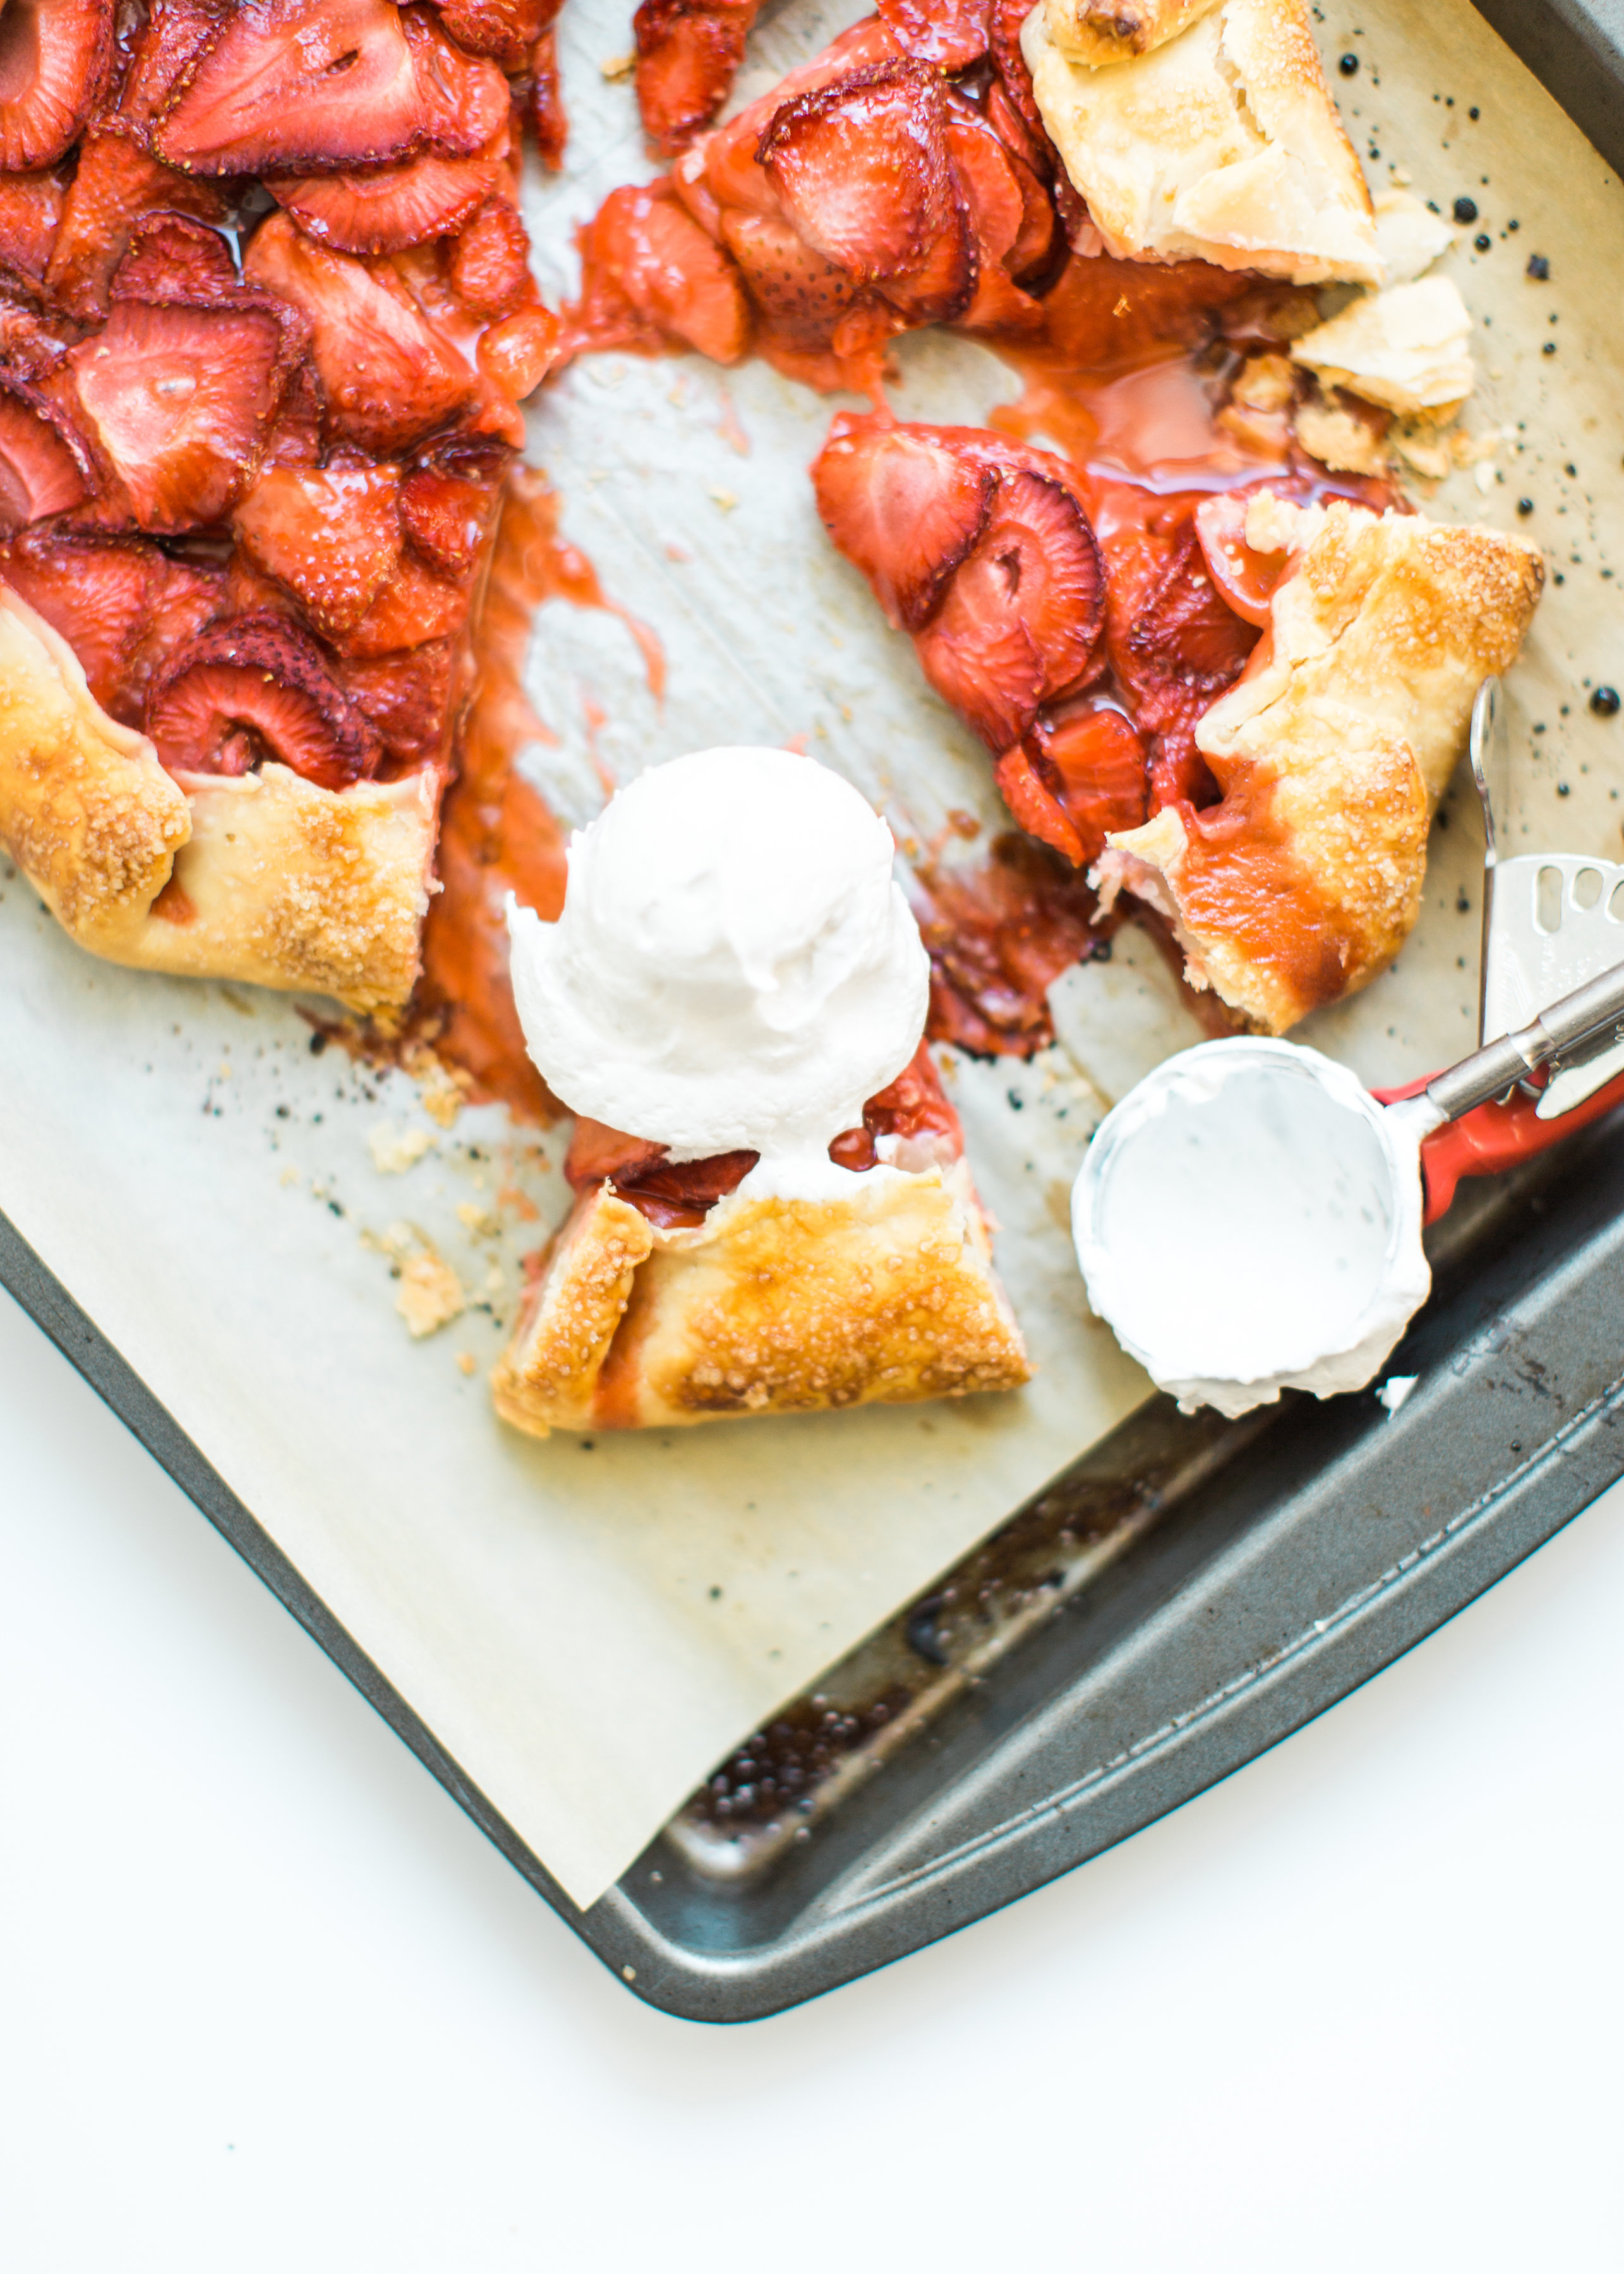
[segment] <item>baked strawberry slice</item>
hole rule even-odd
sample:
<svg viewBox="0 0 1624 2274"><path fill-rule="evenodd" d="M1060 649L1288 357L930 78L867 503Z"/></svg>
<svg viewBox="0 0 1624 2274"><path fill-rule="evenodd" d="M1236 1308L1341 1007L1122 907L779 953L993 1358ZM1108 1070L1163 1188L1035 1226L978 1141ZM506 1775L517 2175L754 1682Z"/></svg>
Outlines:
<svg viewBox="0 0 1624 2274"><path fill-rule="evenodd" d="M508 117L508 94L501 72L489 60L465 56L422 11L402 11L386 0L241 0L226 15L223 27L154 132L158 154L187 171L205 175L341 171L404 158L426 147L451 155L474 155Z"/></svg>
<svg viewBox="0 0 1624 2274"><path fill-rule="evenodd" d="M500 474L472 474L431 463L411 470L402 486L399 501L400 523L415 549L438 575L455 579L469 575L477 564L495 519L500 500Z"/></svg>
<svg viewBox="0 0 1624 2274"><path fill-rule="evenodd" d="M129 58L117 104L117 117L139 132L150 128L167 113L203 57L222 34L229 10L218 0L146 0L145 19L129 36Z"/></svg>
<svg viewBox="0 0 1624 2274"><path fill-rule="evenodd" d="M257 565L291 591L316 629L329 637L350 630L361 621L399 561L402 537L398 506L400 471L393 463L331 463L323 469L284 467L264 471L232 516L236 534Z"/></svg>
<svg viewBox="0 0 1624 2274"><path fill-rule="evenodd" d="M512 312L527 297L535 297L529 264L530 245L525 226L516 207L506 197L493 196L486 200L462 228L447 252L447 276L453 290L468 312L487 321Z"/></svg>
<svg viewBox="0 0 1624 2274"><path fill-rule="evenodd" d="M1141 584L1124 636L1112 639L1112 661L1140 729L1161 737L1188 741L1199 717L1239 675L1259 636L1257 627L1238 616L1222 596L1207 566L1192 512L1164 546L1159 566Z"/></svg>
<svg viewBox="0 0 1624 2274"><path fill-rule="evenodd" d="M1074 867L1081 867L1087 857L1081 836L1069 814L1030 735L999 757L993 776L1004 802L1023 831L1050 847Z"/></svg>
<svg viewBox="0 0 1624 2274"><path fill-rule="evenodd" d="M989 0L876 0L876 11L890 28L903 51L916 60L949 73L966 71L989 50Z"/></svg>
<svg viewBox="0 0 1624 2274"><path fill-rule="evenodd" d="M320 787L338 791L375 772L383 749L375 728L330 675L314 643L285 619L260 615L214 624L181 650L153 687L146 725L162 762L173 772L241 774L267 758L277 760Z"/></svg>
<svg viewBox="0 0 1624 2274"><path fill-rule="evenodd" d="M52 166L64 154L105 93L113 62L114 0L9 0L0 19L0 170L24 171Z"/></svg>
<svg viewBox="0 0 1624 2274"><path fill-rule="evenodd" d="M766 320L774 343L810 351L828 349L835 330L860 302L861 287L850 274L807 244L790 220L730 208L722 215L723 242L735 263L749 297Z"/></svg>
<svg viewBox="0 0 1624 2274"><path fill-rule="evenodd" d="M267 308L117 302L103 330L73 348L68 359L88 427L127 492L137 525L153 533L178 532L222 519L252 479L284 385L283 328Z"/></svg>
<svg viewBox="0 0 1624 2274"><path fill-rule="evenodd" d="M458 681L459 649L455 642L444 640L426 643L412 650L363 659L339 657L333 666L335 678L379 733L387 759L402 765L447 763Z"/></svg>
<svg viewBox="0 0 1624 2274"><path fill-rule="evenodd" d="M778 192L786 213L807 245L861 282L898 280L922 266L959 214L946 147L944 100L940 75L909 58L890 58L793 97L778 108L759 139L757 160Z"/></svg>
<svg viewBox="0 0 1624 2274"><path fill-rule="evenodd" d="M560 169L568 142L568 120L563 102L555 34L548 29L536 43L530 55L528 72L523 83L522 114L543 166L552 172Z"/></svg>
<svg viewBox="0 0 1624 2274"><path fill-rule="evenodd" d="M82 321L99 320L108 313L109 281L128 249L135 223L141 216L162 211L189 215L203 222L224 221L227 207L214 184L196 182L154 159L129 129L117 125L94 130L82 143L73 180L69 186L45 281L50 300Z"/></svg>
<svg viewBox="0 0 1624 2274"><path fill-rule="evenodd" d="M645 134L655 152L670 158L686 149L716 117L726 97L743 56L748 33L759 10L760 0L641 0L633 19L636 55L636 95Z"/></svg>
<svg viewBox="0 0 1624 2274"><path fill-rule="evenodd" d="M274 214L257 230L244 258L246 278L306 312L312 325L312 354L327 397L328 433L379 452L398 449L449 417L473 392L473 375L455 350L435 333L402 283L387 267L373 271L359 260L310 243L286 215Z"/></svg>
<svg viewBox="0 0 1624 2274"><path fill-rule="evenodd" d="M38 295L42 286L63 213L64 197L64 184L54 172L0 175L0 268L31 294Z"/></svg>
<svg viewBox="0 0 1624 2274"><path fill-rule="evenodd" d="M947 580L966 558L985 523L997 482L994 470L954 449L938 431L921 425L898 425L880 418L841 415L833 422L829 440L811 470L818 510L837 547L862 572L892 625L917 631L929 620Z"/></svg>
<svg viewBox="0 0 1624 2274"><path fill-rule="evenodd" d="M395 252L458 230L498 185L499 166L488 154L451 159L432 153L366 171L308 175L271 181L266 185L308 237L337 251L372 255Z"/></svg>
<svg viewBox="0 0 1624 2274"><path fill-rule="evenodd" d="M224 580L219 569L172 560L146 539L54 528L31 530L0 548L0 575L64 636L79 658L92 692L109 713L128 726L140 725L151 680L178 646L195 637L220 610Z"/></svg>
<svg viewBox="0 0 1624 2274"><path fill-rule="evenodd" d="M38 391L5 373L0 373L0 532L9 536L34 523L79 506L92 493L94 480L87 456L67 419Z"/></svg>
<svg viewBox="0 0 1624 2274"><path fill-rule="evenodd" d="M199 305L244 300L229 244L219 230L179 214L158 213L138 219L130 233L129 247L112 278L109 301L178 301Z"/></svg>
<svg viewBox="0 0 1624 2274"><path fill-rule="evenodd" d="M1086 866L1101 856L1108 833L1136 828L1147 818L1150 788L1147 752L1144 742L1127 719L1112 708L1088 706L1056 720L1041 719L1034 734L1041 774L1053 789L1079 840L1076 865Z"/></svg>
<svg viewBox="0 0 1624 2274"><path fill-rule="evenodd" d="M671 343L688 345L722 365L739 362L748 346L751 318L739 275L727 255L692 218L665 183L646 187L625 186L612 192L582 234L583 297L566 315L566 337L574 348L614 343L657 347Z"/></svg>
<svg viewBox="0 0 1624 2274"><path fill-rule="evenodd" d="M1104 577L1094 535L1075 499L1063 483L1046 474L1023 469L1003 471L980 535L951 581L920 650L929 676L947 695L942 671L963 677L966 714L996 751L1006 749L1027 731L1040 703L1063 692L1082 677L1091 662L1103 617ZM1009 668L1008 688L1000 689L999 674ZM1025 658L1031 654L1036 677L1028 676ZM1024 635L1025 645L1011 635L1017 625ZM943 651L956 659L944 666Z"/></svg>
<svg viewBox="0 0 1624 2274"><path fill-rule="evenodd" d="M387 580L357 625L335 640L342 654L359 659L377 658L398 651L410 650L430 642L455 637L467 623L472 599L470 583L440 577L409 553L402 553L397 570Z"/></svg>
<svg viewBox="0 0 1624 2274"><path fill-rule="evenodd" d="M512 76L522 72L535 45L558 12L559 0L433 0L444 26L457 44L470 54L488 56Z"/></svg>

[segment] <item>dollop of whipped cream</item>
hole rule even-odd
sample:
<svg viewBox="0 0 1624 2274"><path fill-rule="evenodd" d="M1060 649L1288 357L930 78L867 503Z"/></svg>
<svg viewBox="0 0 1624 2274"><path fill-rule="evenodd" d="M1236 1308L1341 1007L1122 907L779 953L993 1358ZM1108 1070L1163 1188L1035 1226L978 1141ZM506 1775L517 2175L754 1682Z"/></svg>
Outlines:
<svg viewBox="0 0 1624 2274"><path fill-rule="evenodd" d="M1431 1286L1421 1237L1423 1197L1417 1127L1402 1111L1381 1108L1349 1069L1300 1044L1261 1039L1205 1043L1169 1059L1120 1102L1096 1132L1073 1193L1073 1234L1091 1304L1128 1352L1188 1412L1204 1403L1233 1418L1295 1387L1325 1397L1365 1386L1383 1365Z"/></svg>
<svg viewBox="0 0 1624 2274"><path fill-rule="evenodd" d="M677 1161L750 1148L762 1156L740 1193L817 1198L850 1191L853 1176L828 1159L830 1141L861 1122L863 1105L906 1067L923 1034L930 969L915 921L894 878L891 832L852 786L813 759L779 749L741 746L699 751L652 768L616 794L598 818L571 839L564 910L555 924L509 902L514 993L530 1053L551 1089L573 1111L665 1147Z"/></svg>

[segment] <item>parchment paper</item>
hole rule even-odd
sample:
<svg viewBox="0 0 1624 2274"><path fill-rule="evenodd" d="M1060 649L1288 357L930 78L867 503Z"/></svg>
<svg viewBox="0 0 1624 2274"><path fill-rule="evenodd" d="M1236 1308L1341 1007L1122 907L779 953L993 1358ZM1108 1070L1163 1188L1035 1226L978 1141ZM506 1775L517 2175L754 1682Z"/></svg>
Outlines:
<svg viewBox="0 0 1624 2274"><path fill-rule="evenodd" d="M979 1182L999 1222L998 1254L1041 1371L1019 1396L620 1437L529 1442L494 1421L483 1378L510 1323L518 1258L562 1212L561 1136L513 1132L500 1110L466 1110L449 1129L427 1116L411 1081L312 1052L296 1007L268 995L119 973L78 953L15 877L0 892L0 1203L442 1742L583 1907L609 1886L718 1758L1139 1401L1145 1382L1087 1314L1064 1232L1065 1191L1102 1105L1193 1031L1152 958L1126 950L1059 985L1060 1048L1026 1066L950 1065ZM524 761L566 817L588 818L611 779L696 745L796 736L883 804L900 836L926 840L954 805L1000 820L983 754L923 689L913 655L818 530L804 472L834 408L765 371L606 357L571 373L534 410L530 449L568 497L563 526L667 649L670 690L657 706L617 620L550 603L538 618L530 674L536 708L559 737ZM1334 81L1379 182L1398 163L1441 206L1471 194L1492 249L1450 256L1477 319L1485 383L1472 423L1513 430L1487 495L1462 475L1432 508L1533 530L1560 568L1512 689L1524 735L1521 825L1529 845L1618 855L1624 724L1592 719L1580 681L1624 677L1609 552L1624 501L1614 379L1624 360L1620 190L1590 149L1465 4L1379 4L1321 25L1326 53L1360 52L1361 75ZM1436 836L1425 918L1395 974L1304 1033L1380 1081L1440 1065L1474 1039L1478 851L1463 810ZM539 267L553 288L570 275L570 228L617 181L645 176L629 87L598 69L630 44L626 10L570 0L561 28L573 153L566 177L529 190ZM975 418L1016 388L1004 366L966 343L905 341L903 415ZM395 1313L391 1261L429 1246L455 1268L471 1307L432 1338L414 1344ZM862 11L790 7L756 34L741 100ZM397 1160L411 1131L430 1147L403 1174L380 1175L371 1148ZM1550 260L1548 285L1522 275L1532 252Z"/></svg>

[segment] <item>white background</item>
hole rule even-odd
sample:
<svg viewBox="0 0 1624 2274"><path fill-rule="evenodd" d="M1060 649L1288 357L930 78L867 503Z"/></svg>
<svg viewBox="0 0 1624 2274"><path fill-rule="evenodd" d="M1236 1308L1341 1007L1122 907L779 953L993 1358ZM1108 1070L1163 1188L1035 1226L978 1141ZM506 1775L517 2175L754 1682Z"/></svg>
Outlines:
<svg viewBox="0 0 1624 2274"><path fill-rule="evenodd" d="M1605 1500L1435 1638L1268 1757L1109 1856L947 1943L795 2013L739 2029L699 2029L642 2007L522 1883L19 1312L0 1296L0 2262L10 2274L260 2274L663 2268L869 2269L1375 2270L1617 2269L1624 2261L1620 2197L1624 1495Z"/></svg>

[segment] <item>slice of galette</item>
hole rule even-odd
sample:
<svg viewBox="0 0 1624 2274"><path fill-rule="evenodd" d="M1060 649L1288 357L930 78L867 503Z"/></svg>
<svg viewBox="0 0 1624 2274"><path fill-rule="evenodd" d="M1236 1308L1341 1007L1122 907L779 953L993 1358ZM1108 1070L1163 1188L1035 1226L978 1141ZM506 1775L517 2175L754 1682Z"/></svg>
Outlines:
<svg viewBox="0 0 1624 2274"><path fill-rule="evenodd" d="M326 992L368 1012L404 1003L416 979L440 797L452 772L484 570L522 425L516 405L549 368L558 329L532 284L518 200L515 124L531 79L515 76L523 7L397 8L387 0L166 0L117 15L110 0L70 0L44 11L0 108L0 629L8 664L0 727L0 837L72 936L91 951L141 968Z"/></svg>
<svg viewBox="0 0 1624 2274"><path fill-rule="evenodd" d="M576 1204L538 1266L511 1347L492 1378L498 1412L527 1431L644 1427L934 1397L1018 1387L1030 1373L1019 1330L996 1276L957 1118L922 1043L929 965L893 877L891 833L852 787L810 760L778 750L702 752L652 769L614 798L598 824L572 840L564 913L554 926L513 913L515 990L532 1056L556 1095L582 1111L566 1167Z"/></svg>

